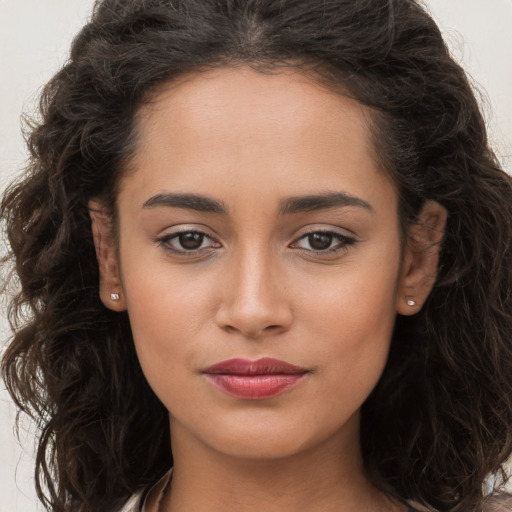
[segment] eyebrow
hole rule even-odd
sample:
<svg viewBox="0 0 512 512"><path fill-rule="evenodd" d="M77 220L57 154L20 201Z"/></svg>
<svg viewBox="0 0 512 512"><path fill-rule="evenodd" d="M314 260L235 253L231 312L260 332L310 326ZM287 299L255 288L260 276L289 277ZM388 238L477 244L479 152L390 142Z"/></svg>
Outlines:
<svg viewBox="0 0 512 512"><path fill-rule="evenodd" d="M156 207L168 207L188 209L201 212L227 214L227 209L223 202L204 196L193 194L171 193L154 195L143 204L143 209L148 209Z"/></svg>
<svg viewBox="0 0 512 512"><path fill-rule="evenodd" d="M374 213L374 209L367 201L352 195L345 192L327 192L325 193L293 197L287 199L282 202L278 213L282 215L314 211L339 207L359 207ZM209 197L195 194L183 193L161 193L153 196L143 203L143 209L149 209L157 207L163 207L180 208L209 213L223 214L227 214L228 209L223 202Z"/></svg>
<svg viewBox="0 0 512 512"><path fill-rule="evenodd" d="M280 209L280 214L290 214L327 209L339 207L357 207L365 209L375 214L375 211L369 202L345 192L327 192L321 194L292 197L286 200L282 205Z"/></svg>

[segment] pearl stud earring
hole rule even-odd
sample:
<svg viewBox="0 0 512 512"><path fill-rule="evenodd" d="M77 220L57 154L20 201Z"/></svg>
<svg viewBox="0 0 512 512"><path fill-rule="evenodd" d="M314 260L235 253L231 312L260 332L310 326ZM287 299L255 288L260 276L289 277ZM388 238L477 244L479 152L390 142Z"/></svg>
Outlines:
<svg viewBox="0 0 512 512"><path fill-rule="evenodd" d="M408 299L407 301L407 305L411 307L415 306L416 305L416 301L411 299Z"/></svg>

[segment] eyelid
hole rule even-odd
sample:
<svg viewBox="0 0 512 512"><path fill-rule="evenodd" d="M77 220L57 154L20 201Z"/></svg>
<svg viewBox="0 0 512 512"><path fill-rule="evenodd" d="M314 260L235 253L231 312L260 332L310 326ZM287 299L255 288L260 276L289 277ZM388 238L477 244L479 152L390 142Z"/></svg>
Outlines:
<svg viewBox="0 0 512 512"><path fill-rule="evenodd" d="M352 239L357 242L359 239L358 235L350 229L343 227L327 224L309 224L311 225L304 226L296 230L293 236L294 240L298 239L305 236L316 233L328 233L340 236L347 239Z"/></svg>
<svg viewBox="0 0 512 512"><path fill-rule="evenodd" d="M314 227L309 226L307 231L305 231L294 237L293 242L288 246L294 249L304 252L306 254L322 256L331 256L336 255L341 252L345 252L358 241L357 237L352 233L349 235L337 228L324 226ZM294 247L295 244L311 235L318 233L333 235L336 239L341 239L334 247L322 250L306 249L299 247Z"/></svg>
<svg viewBox="0 0 512 512"><path fill-rule="evenodd" d="M191 256L197 256L209 251L213 248L221 247L223 245L214 236L207 232L208 230L201 228L196 225L180 225L175 228L155 237L154 241L160 245L166 250L176 255ZM197 233L211 240L213 246L189 250L181 250L173 248L168 243L184 233Z"/></svg>
<svg viewBox="0 0 512 512"><path fill-rule="evenodd" d="M351 238L359 239L359 235L354 231L348 227L335 221L337 223L332 223L328 221L324 222L320 221L321 222L311 222L310 224L306 224L295 230L294 235L297 237L306 234L313 233L317 233L318 231L325 232L334 233Z"/></svg>

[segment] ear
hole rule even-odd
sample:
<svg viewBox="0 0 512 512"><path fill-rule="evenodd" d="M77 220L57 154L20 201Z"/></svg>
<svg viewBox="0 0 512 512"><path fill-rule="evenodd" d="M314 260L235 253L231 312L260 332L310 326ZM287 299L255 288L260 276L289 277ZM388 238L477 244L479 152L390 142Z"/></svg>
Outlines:
<svg viewBox="0 0 512 512"><path fill-rule="evenodd" d="M410 315L417 313L425 302L435 283L437 276L438 265L441 242L443 238L447 217L447 212L445 208L435 201L428 200L424 205L417 218L415 223L410 226L407 233L406 247L404 252L403 265L398 288L396 309L399 314Z"/></svg>
<svg viewBox="0 0 512 512"><path fill-rule="evenodd" d="M122 288L115 242L112 229L112 221L101 202L93 199L89 201L89 212L92 224L92 230L100 276L99 290L100 298L105 306L110 309L118 312L126 310L126 305Z"/></svg>

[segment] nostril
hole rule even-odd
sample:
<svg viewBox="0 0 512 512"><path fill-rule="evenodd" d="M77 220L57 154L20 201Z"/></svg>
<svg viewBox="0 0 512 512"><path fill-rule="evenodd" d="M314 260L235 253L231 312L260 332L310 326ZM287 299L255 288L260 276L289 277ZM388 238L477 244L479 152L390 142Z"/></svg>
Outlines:
<svg viewBox="0 0 512 512"><path fill-rule="evenodd" d="M278 333L287 329L283 326L278 324L274 324L259 328L258 326L254 325L240 325L238 326L230 324L226 324L222 326L225 331L231 334L241 333L244 336L248 338L259 338L266 335L278 334Z"/></svg>

